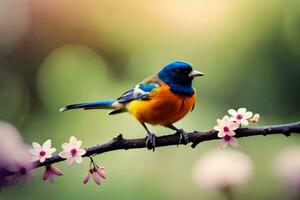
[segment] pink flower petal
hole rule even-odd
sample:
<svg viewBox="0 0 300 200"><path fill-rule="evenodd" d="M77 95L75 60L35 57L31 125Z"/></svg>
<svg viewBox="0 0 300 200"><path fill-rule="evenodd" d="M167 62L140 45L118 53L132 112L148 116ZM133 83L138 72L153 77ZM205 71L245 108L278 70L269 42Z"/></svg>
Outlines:
<svg viewBox="0 0 300 200"><path fill-rule="evenodd" d="M28 152L35 156L39 156L39 151L35 149L31 149L27 150L30 151Z"/></svg>
<svg viewBox="0 0 300 200"><path fill-rule="evenodd" d="M54 153L56 150L56 148L50 148L48 152L50 154Z"/></svg>
<svg viewBox="0 0 300 200"><path fill-rule="evenodd" d="M220 141L219 145L221 149L223 149L227 147L228 143L223 137Z"/></svg>
<svg viewBox="0 0 300 200"><path fill-rule="evenodd" d="M77 147L77 138L73 136L71 136L69 140L69 144L73 147Z"/></svg>
<svg viewBox="0 0 300 200"><path fill-rule="evenodd" d="M54 183L55 181L56 175L52 174L50 174L48 178L49 182Z"/></svg>
<svg viewBox="0 0 300 200"><path fill-rule="evenodd" d="M56 175L57 176L62 176L63 174L63 172L58 168L52 165L51 167L52 173Z"/></svg>
<svg viewBox="0 0 300 200"><path fill-rule="evenodd" d="M100 176L101 177L104 179L106 179L105 172L103 167L99 167L97 170L97 172Z"/></svg>
<svg viewBox="0 0 300 200"><path fill-rule="evenodd" d="M40 158L39 161L41 163L43 163L46 159L44 156Z"/></svg>
<svg viewBox="0 0 300 200"><path fill-rule="evenodd" d="M217 122L219 126L222 124L222 120L218 119L217 118Z"/></svg>
<svg viewBox="0 0 300 200"><path fill-rule="evenodd" d="M47 165L43 176L43 180L48 180L52 183L54 182L56 177L59 176L63 175L62 174L62 173L59 169L52 165L48 166Z"/></svg>
<svg viewBox="0 0 300 200"><path fill-rule="evenodd" d="M238 113L233 109L229 109L228 112L230 115L234 116Z"/></svg>
<svg viewBox="0 0 300 200"><path fill-rule="evenodd" d="M76 148L80 148L82 143L81 139L80 141L79 139L76 144Z"/></svg>
<svg viewBox="0 0 300 200"><path fill-rule="evenodd" d="M71 166L72 165L74 161L74 157L68 157L66 161L68 166Z"/></svg>
<svg viewBox="0 0 300 200"><path fill-rule="evenodd" d="M43 143L42 148L47 150L47 149L51 148L51 140L49 139L47 140Z"/></svg>
<svg viewBox="0 0 300 200"><path fill-rule="evenodd" d="M69 151L71 148L69 144L70 143L63 143L62 145L62 149L66 151Z"/></svg>
<svg viewBox="0 0 300 200"><path fill-rule="evenodd" d="M219 131L221 132L218 132L218 137L221 138L225 136L226 135L223 131Z"/></svg>
<svg viewBox="0 0 300 200"><path fill-rule="evenodd" d="M230 131L226 133L226 135L231 136L233 136L237 134L233 131Z"/></svg>
<svg viewBox="0 0 300 200"><path fill-rule="evenodd" d="M91 175L90 172L87 172L84 176L82 180L83 184L86 184L89 180Z"/></svg>
<svg viewBox="0 0 300 200"><path fill-rule="evenodd" d="M249 111L244 114L244 118L248 119L252 117L253 115L253 113Z"/></svg>
<svg viewBox="0 0 300 200"><path fill-rule="evenodd" d="M79 155L78 155L74 157L76 162L78 163L82 163L82 157Z"/></svg>
<svg viewBox="0 0 300 200"><path fill-rule="evenodd" d="M52 156L52 154L48 153L46 153L45 158L51 158Z"/></svg>
<svg viewBox="0 0 300 200"><path fill-rule="evenodd" d="M83 156L86 152L86 150L82 149L78 149L77 151L79 155Z"/></svg>
<svg viewBox="0 0 300 200"><path fill-rule="evenodd" d="M49 175L49 169L48 171L47 166L45 170L42 178L44 181L48 179Z"/></svg>
<svg viewBox="0 0 300 200"><path fill-rule="evenodd" d="M242 119L241 124L247 126L249 124L248 120L243 120Z"/></svg>
<svg viewBox="0 0 300 200"><path fill-rule="evenodd" d="M222 121L228 123L226 122L230 122L230 118L226 115L225 115L222 120Z"/></svg>
<svg viewBox="0 0 300 200"><path fill-rule="evenodd" d="M101 177L98 173L94 171L92 174L92 176L95 182L99 185L101 184Z"/></svg>
<svg viewBox="0 0 300 200"><path fill-rule="evenodd" d="M32 143L33 148L37 150L38 151L42 148L41 145L35 142Z"/></svg>
<svg viewBox="0 0 300 200"><path fill-rule="evenodd" d="M232 122L234 123L230 124L230 128L231 130L235 130L239 128L240 124L240 122Z"/></svg>
<svg viewBox="0 0 300 200"><path fill-rule="evenodd" d="M246 113L247 109L246 111L246 108L239 108L237 112L237 113L242 114Z"/></svg>
<svg viewBox="0 0 300 200"><path fill-rule="evenodd" d="M239 146L237 138L233 137L232 136L229 142L229 144L233 147L238 147Z"/></svg>
<svg viewBox="0 0 300 200"><path fill-rule="evenodd" d="M61 158L65 158L65 159L71 156L71 153L69 152L63 151L58 154Z"/></svg>

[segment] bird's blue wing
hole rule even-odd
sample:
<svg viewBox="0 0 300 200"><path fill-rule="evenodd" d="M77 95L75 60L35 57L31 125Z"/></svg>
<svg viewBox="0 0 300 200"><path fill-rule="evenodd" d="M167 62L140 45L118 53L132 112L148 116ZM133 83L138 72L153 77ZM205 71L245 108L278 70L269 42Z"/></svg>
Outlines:
<svg viewBox="0 0 300 200"><path fill-rule="evenodd" d="M129 102L133 100L147 100L151 91L154 89L159 87L160 86L156 83L147 83L149 84L144 83L140 83L133 88L126 92L121 96L117 99L119 103L125 103Z"/></svg>

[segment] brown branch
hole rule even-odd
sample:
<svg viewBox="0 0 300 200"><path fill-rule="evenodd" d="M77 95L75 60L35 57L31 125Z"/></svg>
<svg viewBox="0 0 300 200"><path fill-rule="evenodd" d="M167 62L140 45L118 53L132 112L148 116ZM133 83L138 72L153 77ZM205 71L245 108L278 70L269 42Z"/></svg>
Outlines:
<svg viewBox="0 0 300 200"><path fill-rule="evenodd" d="M86 154L82 157L87 157L96 155L111 151L144 148L146 147L145 138L135 139L124 139L121 134L109 142L103 144L99 144L95 146L85 148ZM283 134L286 136L290 136L291 133L300 133L300 120L299 122L287 124L267 126L263 127L255 128L241 128L236 130L236 138L262 135L264 136L274 134ZM189 143L192 143L191 147L194 148L201 142L220 139L217 135L217 132L213 130L205 132L197 131L188 133L188 137ZM175 134L156 137L156 147L162 147L166 146L177 145L179 136ZM45 166L59 162L60 162L65 160L57 155L41 163L37 163L34 168Z"/></svg>

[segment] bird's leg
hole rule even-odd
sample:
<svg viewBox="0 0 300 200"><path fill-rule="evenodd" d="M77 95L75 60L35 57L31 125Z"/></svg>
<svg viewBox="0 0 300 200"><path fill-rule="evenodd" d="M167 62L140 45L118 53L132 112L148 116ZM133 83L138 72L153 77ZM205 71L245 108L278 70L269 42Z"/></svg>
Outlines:
<svg viewBox="0 0 300 200"><path fill-rule="evenodd" d="M176 133L174 133L179 135L179 139L178 144L187 144L188 142L188 138L187 134L183 129L179 129L177 128L172 124L167 126L165 126L171 129L176 131Z"/></svg>
<svg viewBox="0 0 300 200"><path fill-rule="evenodd" d="M146 145L148 150L156 151L155 150L155 136L156 138L155 134L151 133L147 127L145 123L141 123L147 132L146 141Z"/></svg>

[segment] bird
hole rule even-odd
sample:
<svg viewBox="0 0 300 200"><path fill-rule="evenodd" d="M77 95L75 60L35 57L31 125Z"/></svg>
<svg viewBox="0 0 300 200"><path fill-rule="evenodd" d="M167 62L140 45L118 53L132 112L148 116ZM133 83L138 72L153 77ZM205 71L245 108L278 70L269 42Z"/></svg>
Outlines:
<svg viewBox="0 0 300 200"><path fill-rule="evenodd" d="M82 109L86 110L97 109L108 109L112 110L108 115L113 115L125 112L129 113L135 117L139 123L143 126L146 131L146 148L155 151L155 141L156 135L150 131L146 124L155 125L160 125L173 130L179 137L178 144L181 143L185 144L188 143L188 137L185 131L174 126L174 123L181 119L194 109L196 100L196 95L195 90L192 86L192 83L195 77L205 76L204 74L196 70L189 64L183 61L174 61L165 66L156 74L145 79L124 93L119 97L115 99L68 105L60 109L60 112L76 109Z"/></svg>

